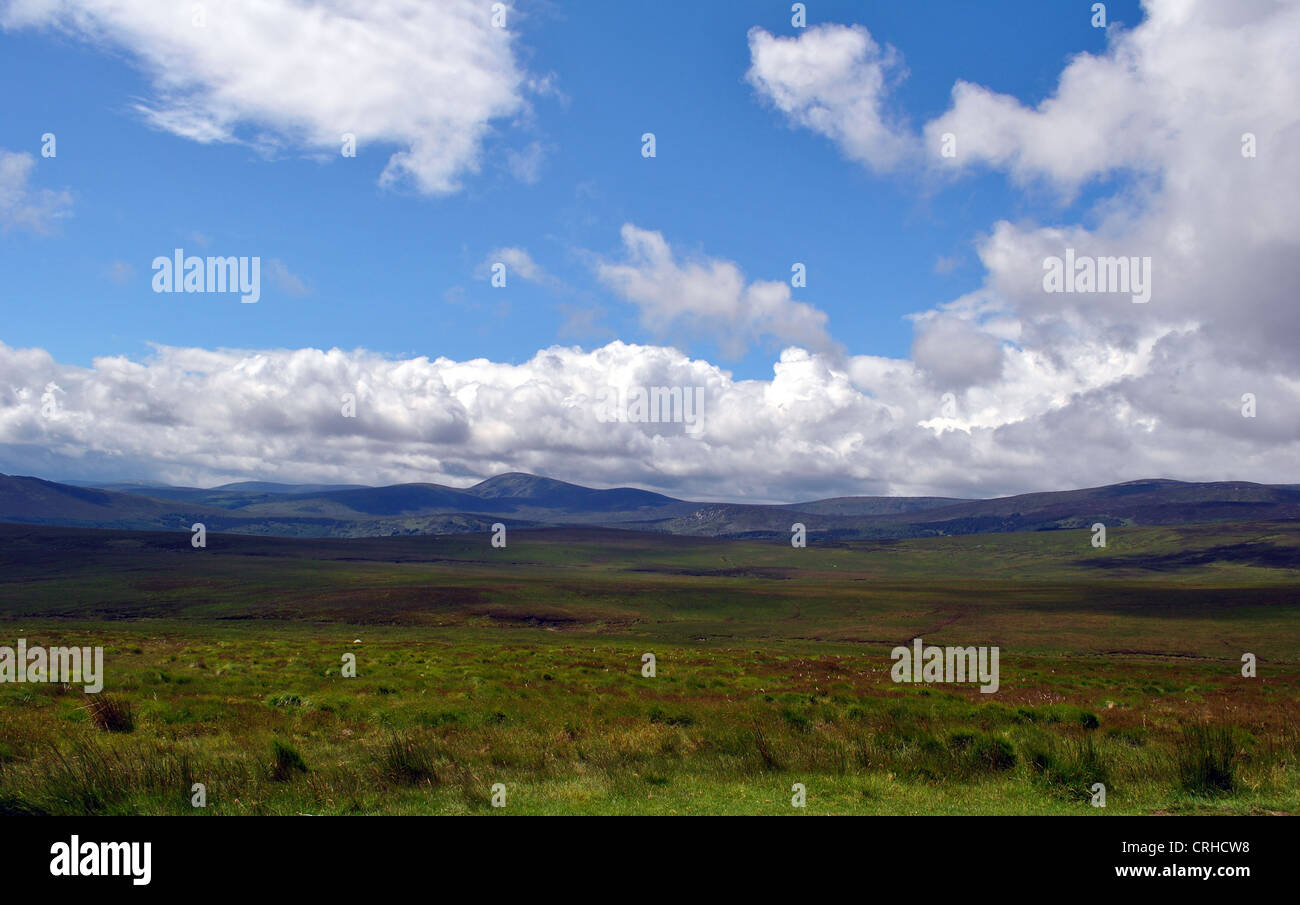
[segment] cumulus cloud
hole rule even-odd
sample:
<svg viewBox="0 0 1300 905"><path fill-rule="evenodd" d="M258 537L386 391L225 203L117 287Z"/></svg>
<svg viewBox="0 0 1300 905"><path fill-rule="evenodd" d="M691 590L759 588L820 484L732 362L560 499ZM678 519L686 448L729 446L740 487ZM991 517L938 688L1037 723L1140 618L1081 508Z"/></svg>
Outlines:
<svg viewBox="0 0 1300 905"><path fill-rule="evenodd" d="M632 484L698 498L789 500L850 492L982 494L1067 485L1079 486L1168 473L1191 479L1276 479L1296 462L1300 433L1290 413L1300 401L1300 384L1279 375L1251 380L1260 400L1258 419L1241 419L1235 389L1249 373L1182 372L1175 406L1169 401L1167 359L1183 360L1197 337L1175 336L1097 369L1064 366L1012 349L1000 382L959 392L952 425L922 423L941 416L941 397L908 360L860 356L841 362L794 348L782 353L768 380L736 380L728 371L670 348L612 343L590 350L552 346L520 364L442 358L393 360L362 351L300 349L244 351L159 347L144 361L105 356L86 368L58 363L42 350L0 347L0 470L85 479L149 478L188 484L211 484L243 478L371 483L438 481L462 486L494 473L520 469L596 485ZM702 432L690 434L671 425L602 421L597 413L608 387L701 387L704 401ZM356 418L342 417L342 396L356 396ZM1089 385L1076 382L1079 373L1097 374ZM41 411L45 399L55 400L52 417Z"/></svg>
<svg viewBox="0 0 1300 905"><path fill-rule="evenodd" d="M912 359L918 367L932 375L940 386L950 389L964 389L972 385L991 383L1001 375L1003 360L1002 348L997 338L976 328L967 320L949 316L936 316L926 320L920 327L912 348Z"/></svg>
<svg viewBox="0 0 1300 905"><path fill-rule="evenodd" d="M126 50L151 78L155 95L135 107L153 126L198 142L244 141L257 146L339 154L344 133L352 133L360 144L397 145L380 178L384 184L409 183L422 193L455 192L462 174L477 170L491 123L523 112L528 80L515 61L510 30L492 27L490 5L473 0L332 0L308 5L294 0L205 3L199 20L193 4L148 0L12 0L0 6L0 24L9 29L31 27L59 29L106 48Z"/></svg>
<svg viewBox="0 0 1300 905"><path fill-rule="evenodd" d="M70 213L72 199L69 192L35 188L30 183L36 160L30 153L13 153L0 148L0 231L7 232L13 229L22 229L41 234L48 233L56 222Z"/></svg>
<svg viewBox="0 0 1300 905"><path fill-rule="evenodd" d="M1041 177L1068 194L1090 179L1122 171L1159 176L1199 162L1224 169L1215 183L1232 182L1226 167L1232 157L1240 159L1241 135L1249 130L1276 153L1283 141L1296 139L1295 116L1278 115L1300 102L1293 51L1300 14L1295 4L1271 1L1226 5L1205 0L1152 0L1144 4L1146 20L1132 31L1115 31L1104 55L1079 54L1064 68L1054 93L1032 108L1014 98L962 80L953 85L951 109L925 126L927 150L935 154L945 131L956 136L955 167L983 164L1006 170L1022 182ZM1196 190L1213 191L1215 187L1198 183Z"/></svg>
<svg viewBox="0 0 1300 905"><path fill-rule="evenodd" d="M889 85L903 75L901 56L891 47L878 45L865 27L821 25L804 29L798 38L776 37L757 26L749 31L751 66L746 76L749 84L794 124L819 132L837 143L847 156L877 170L890 170L907 154L915 139L889 115L887 103Z"/></svg>
<svg viewBox="0 0 1300 905"><path fill-rule="evenodd" d="M975 243L986 281L976 293L917 315L912 370L890 364L891 380L877 398L904 398L922 385L955 393L955 405L920 422L946 444L969 442L970 471L977 474L994 454L1032 473L1046 456L1061 468L1051 487L1096 480L1102 474L1195 476L1244 474L1295 481L1279 450L1294 450L1296 431L1281 414L1294 404L1300 332L1293 291L1300 277L1300 177L1290 152L1300 138L1300 5L1270 1L1227 5L1199 0L1148 0L1142 24L1128 31L1113 30L1105 53L1077 55L1066 63L1054 92L1035 107L964 80L954 85L951 108L915 133L929 159L921 165L930 177L955 178L978 166L1004 171L1015 185L1040 184L1068 200L1090 183L1102 191L1082 223L995 222ZM882 119L881 77L859 71L873 56L858 27L826 26L789 40L751 32L752 73L763 72L759 88L795 121L836 141L850 157L879 170L890 157L855 150L853 135L898 132L889 142L910 141L906 127ZM1150 261L1151 299L1136 305L1130 292L1066 293L1044 291L1044 262L1066 256ZM1241 417L1241 396L1249 392L1282 407L1269 424ZM1235 466L1206 444L1230 445L1240 457ZM954 134L956 157L940 157L942 135ZM785 55L763 54L776 42ZM1124 466L1098 469L1100 459ZM861 94L871 102L844 102Z"/></svg>
<svg viewBox="0 0 1300 905"><path fill-rule="evenodd" d="M726 354L737 358L753 343L766 339L829 352L837 347L826 330L827 314L810 305L793 300L790 283L774 281L747 281L736 263L713 258L679 262L662 233L627 224L620 230L626 256L620 261L598 260L595 270L601 281L638 308L644 325L661 336L678 329L717 340Z"/></svg>
<svg viewBox="0 0 1300 905"><path fill-rule="evenodd" d="M1300 177L1287 150L1300 138L1300 62L1292 48L1300 32L1300 5L1263 3L1239 5L1230 15L1214 4L1161 2L1148 4L1146 22L1115 40L1105 57L1079 56L1065 68L1058 91L1034 111L1017 107L1010 132L963 89L938 128L959 129L959 158L1001 166L1018 179L1040 178L1068 193L1090 178L1121 171L1130 173L1093 209L1093 226L998 222L980 245L980 257L989 273L988 284L1022 320L1025 341L1048 347L1066 333L1129 348L1144 338L1199 329L1214 364L1294 368L1300 332L1291 289L1300 277L1300 211L1291 199L1300 196ZM1150 258L1153 281L1151 303L1133 306L1127 294L1056 294L1043 292L1043 260L1072 248L1077 256ZM1254 136L1256 157L1242 155L1244 133ZM1000 150L1009 133L1013 154Z"/></svg>

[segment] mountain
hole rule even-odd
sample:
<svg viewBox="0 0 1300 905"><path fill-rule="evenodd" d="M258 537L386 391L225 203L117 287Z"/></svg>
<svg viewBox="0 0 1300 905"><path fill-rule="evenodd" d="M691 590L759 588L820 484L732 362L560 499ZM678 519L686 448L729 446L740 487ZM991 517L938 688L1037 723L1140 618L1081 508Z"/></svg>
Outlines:
<svg viewBox="0 0 1300 905"><path fill-rule="evenodd" d="M68 485L95 489L144 494L200 494L222 492L267 493L303 493L363 488L370 485L350 484L288 484L269 482L248 481L231 483L206 489L163 484L154 482L80 482L70 481Z"/></svg>
<svg viewBox="0 0 1300 905"><path fill-rule="evenodd" d="M943 507L920 510L888 518L895 524L908 524L933 534L960 534L1087 527L1096 522L1108 524L1172 525L1203 522L1258 521L1300 518L1300 488L1290 485L1264 485L1242 482L1189 483L1162 479L1148 479L1080 490L1026 494L996 499L968 501Z"/></svg>
<svg viewBox="0 0 1300 905"><path fill-rule="evenodd" d="M427 482L374 487L362 485L296 485L243 482L208 489L124 484L89 487L56 483L33 477L0 475L0 521L85 527L188 531L195 521L218 533L316 537L344 537L445 534L488 531L497 520L513 527L576 525L629 528L687 536L736 537L789 537L793 522L803 522L810 537L825 539L883 538L1087 528L1099 521L1109 526L1187 524L1209 522L1289 520L1300 518L1300 486L1233 482L1193 483L1154 479L1084 489L971 500L935 497L842 497L780 505L692 502L629 487L596 489L522 472L493 476L465 490Z"/></svg>
<svg viewBox="0 0 1300 905"><path fill-rule="evenodd" d="M784 508L825 515L843 515L854 516L896 514L943 507L969 501L964 499L936 497L841 497L793 504L785 504Z"/></svg>
<svg viewBox="0 0 1300 905"><path fill-rule="evenodd" d="M0 476L0 520L53 524L134 528L159 527L175 507L163 501L128 493L56 483L33 477Z"/></svg>
<svg viewBox="0 0 1300 905"><path fill-rule="evenodd" d="M285 484L266 482L245 481L221 485L212 489L216 491L251 493L300 494L341 490L365 489L369 485L347 484L340 485L324 484Z"/></svg>
<svg viewBox="0 0 1300 905"><path fill-rule="evenodd" d="M219 507L265 501L288 495L300 495L342 490L367 489L366 485L288 484L249 481L226 484L211 488L184 487L147 483L110 483L70 485L161 499L180 500L201 503L211 503Z"/></svg>
<svg viewBox="0 0 1300 905"><path fill-rule="evenodd" d="M578 513L650 511L687 505L683 501L652 492L627 487L604 490L597 490L570 483L523 473L508 473L488 479L470 488L468 492L481 500L491 500L526 508L547 508Z"/></svg>

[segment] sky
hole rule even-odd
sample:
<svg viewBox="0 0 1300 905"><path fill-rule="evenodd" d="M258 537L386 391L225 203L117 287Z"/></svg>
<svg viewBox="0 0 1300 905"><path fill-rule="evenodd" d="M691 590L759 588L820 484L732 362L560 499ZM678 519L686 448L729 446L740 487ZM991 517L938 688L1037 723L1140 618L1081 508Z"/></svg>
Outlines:
<svg viewBox="0 0 1300 905"><path fill-rule="evenodd" d="M1297 279L1300 4L1286 1L802 3L679 3L532 2L0 0L0 273L0 471L75 481L143 480L203 486L243 479L380 484L422 480L464 486L503 471L528 471L596 486L632 485L685 496L768 502L854 494L992 495L1143 479L1298 481ZM258 261L256 303L229 292L159 292L157 261L181 255ZM1067 259L1124 258L1148 285L1048 291L1044 272ZM677 388L702 401L692 424L609 416L608 401L649 387Z"/></svg>

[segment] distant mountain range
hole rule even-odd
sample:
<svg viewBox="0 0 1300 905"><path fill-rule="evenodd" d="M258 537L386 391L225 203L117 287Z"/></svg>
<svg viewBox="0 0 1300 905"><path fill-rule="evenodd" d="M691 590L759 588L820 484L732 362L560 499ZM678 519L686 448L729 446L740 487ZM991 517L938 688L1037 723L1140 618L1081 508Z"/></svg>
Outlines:
<svg viewBox="0 0 1300 905"><path fill-rule="evenodd" d="M0 521L99 528L188 531L194 522L202 522L210 532L303 537L344 537L442 534L488 531L495 521L514 527L577 525L613 527L691 536L732 537L789 537L793 522L805 523L809 536L836 539L905 537L1086 528L1099 521L1110 526L1300 519L1300 486L1236 482L1192 483L1155 479L1070 491L1036 493L982 500L929 497L845 497L782 505L693 502L633 488L595 489L529 474L511 473L493 477L465 490L425 482L382 487L244 482L207 489L144 484L70 485L29 477L0 475Z"/></svg>

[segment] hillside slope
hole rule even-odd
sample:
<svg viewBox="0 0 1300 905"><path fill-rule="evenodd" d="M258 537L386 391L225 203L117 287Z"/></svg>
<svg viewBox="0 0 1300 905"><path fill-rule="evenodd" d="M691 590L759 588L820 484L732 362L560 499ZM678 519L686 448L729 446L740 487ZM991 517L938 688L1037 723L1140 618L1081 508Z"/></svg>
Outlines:
<svg viewBox="0 0 1300 905"><path fill-rule="evenodd" d="M1192 483L1155 479L1078 490L1034 493L984 500L960 500L932 497L844 497L782 505L692 502L633 488L596 489L528 474L510 472L461 490L427 482L382 487L240 484L209 489L144 487L138 492L74 486L30 477L0 476L0 521L142 530L188 530L194 522L203 522L210 531L281 536L344 537L463 533L489 530L497 520L513 527L580 525L623 528L696 537L788 537L794 523L804 524L811 539L895 538L1089 528L1092 524L1149 526L1235 521L1300 520L1300 487L1239 482Z"/></svg>

